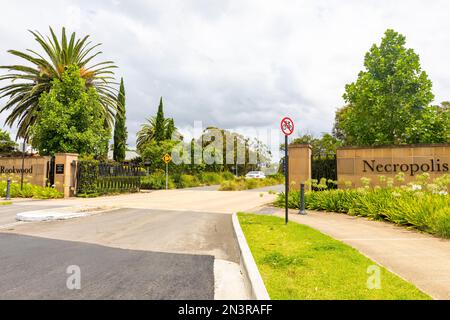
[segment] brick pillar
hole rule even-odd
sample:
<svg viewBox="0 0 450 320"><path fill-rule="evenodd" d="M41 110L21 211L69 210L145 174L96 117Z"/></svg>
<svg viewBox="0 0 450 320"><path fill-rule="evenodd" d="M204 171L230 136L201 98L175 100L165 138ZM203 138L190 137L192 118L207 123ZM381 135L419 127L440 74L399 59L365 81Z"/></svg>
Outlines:
<svg viewBox="0 0 450 320"><path fill-rule="evenodd" d="M63 193L65 198L74 196L75 192L74 188L75 186L75 169L72 165L72 162L78 160L78 154L63 153L55 154L55 186L58 191Z"/></svg>
<svg viewBox="0 0 450 320"><path fill-rule="evenodd" d="M308 144L296 144L292 145L289 145L289 185L291 190L300 190L300 184L305 182L311 179L311 171L312 173L311 164L312 146Z"/></svg>

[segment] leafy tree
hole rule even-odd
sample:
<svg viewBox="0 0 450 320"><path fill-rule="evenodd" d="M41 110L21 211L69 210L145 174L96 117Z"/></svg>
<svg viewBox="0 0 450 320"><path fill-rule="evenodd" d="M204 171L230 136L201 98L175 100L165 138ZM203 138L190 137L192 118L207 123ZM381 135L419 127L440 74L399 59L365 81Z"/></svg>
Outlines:
<svg viewBox="0 0 450 320"><path fill-rule="evenodd" d="M113 153L113 158L115 161L122 162L125 160L126 145L127 139L126 117L125 100L125 92L124 83L122 77L121 81L119 93L117 101L117 110L115 118L114 140Z"/></svg>
<svg viewBox="0 0 450 320"><path fill-rule="evenodd" d="M137 133L136 147L139 152L141 153L141 152L145 147L147 145L154 141L155 127L155 123L156 117L152 117L147 119L147 123L141 125L141 128Z"/></svg>
<svg viewBox="0 0 450 320"><path fill-rule="evenodd" d="M166 119L165 132L165 140L169 140L172 139L173 134L176 132L176 129L173 118L168 118L170 119Z"/></svg>
<svg viewBox="0 0 450 320"><path fill-rule="evenodd" d="M337 148L343 144L339 140L328 133L324 133L319 139L310 134L306 134L300 137L293 140L292 144L310 144L312 147L312 153L313 157L322 157L326 156L335 155Z"/></svg>
<svg viewBox="0 0 450 320"><path fill-rule="evenodd" d="M350 105L347 105L343 107L338 109L335 114L335 120L334 125L332 130L332 134L336 139L341 141L345 144L350 145L352 144L350 140L352 136L345 131L349 129L344 123L344 121L348 118L347 114L350 110Z"/></svg>
<svg viewBox="0 0 450 320"><path fill-rule="evenodd" d="M143 146L143 148L140 152L141 157L144 159L150 159L150 166L148 167L150 171L160 170L165 170L165 164L162 160L163 155L167 153L171 154L172 150L177 143L176 141L166 140L158 142L154 140ZM169 166L171 172L177 171L179 168L172 163L170 163Z"/></svg>
<svg viewBox="0 0 450 320"><path fill-rule="evenodd" d="M58 152L75 153L82 155L93 155L97 157L104 157L108 149L108 142L110 138L110 130L104 126L105 117L98 93L93 87L86 87L84 78L80 75L80 68L72 64L61 76L61 80L53 79L51 91L43 93L39 101L40 109L36 116L36 120L30 131L32 146L37 149L41 155L53 155Z"/></svg>
<svg viewBox="0 0 450 320"><path fill-rule="evenodd" d="M17 144L13 141L11 140L10 135L8 132L1 129L0 130L0 154L5 154L13 152L16 148Z"/></svg>
<svg viewBox="0 0 450 320"><path fill-rule="evenodd" d="M162 141L166 139L166 128L168 123L164 116L163 105L163 101L161 96L160 100L160 104L159 104L157 113L155 121L155 126L154 137L155 141Z"/></svg>
<svg viewBox="0 0 450 320"><path fill-rule="evenodd" d="M252 139L247 138L240 134L215 127L209 127L204 130L196 143L202 148L202 152L207 151L212 155L219 157L222 156L222 166L215 163L211 165L206 165L206 170L213 171L236 170L236 165L241 174L247 173L248 171L260 169L259 165L263 164L267 164L271 162L271 154L269 148L261 141L256 138ZM232 150L226 143L233 143L234 147ZM221 145L215 140L217 139L221 139ZM230 163L230 157L233 161Z"/></svg>
<svg viewBox="0 0 450 320"><path fill-rule="evenodd" d="M34 66L19 65L1 66L0 68L9 70L11 73L0 76L0 81L5 80L13 82L0 89L0 97L9 97L7 103L1 108L0 112L11 111L5 123L12 125L17 121L18 129L18 137L29 138L31 128L35 122L41 109L39 102L41 95L51 90L54 79L61 80L67 68L71 65L78 65L81 75L87 88L95 88L98 94L103 118L107 120L108 125L112 125L116 107L116 97L115 90L112 85L114 79L112 70L115 66L112 61L105 61L91 65L92 60L101 53L93 51L101 44L91 45L88 35L78 40L75 33L71 34L70 39L67 38L65 28L62 28L61 39L57 38L52 28L50 28L50 36L45 37L36 31L30 31L45 53L41 54L33 50L27 50L27 53L9 49L9 53L23 59Z"/></svg>
<svg viewBox="0 0 450 320"><path fill-rule="evenodd" d="M147 123L143 124L137 134L136 146L138 151L142 151L145 147L147 145L153 141L160 142L172 139L174 134L178 134L178 137L181 141L182 137L179 133L177 129L172 118L164 118L163 104L162 97L161 98L156 117L151 117L147 119Z"/></svg>
<svg viewBox="0 0 450 320"><path fill-rule="evenodd" d="M357 81L346 86L345 101L349 104L339 116L336 130L345 136L346 142L358 145L371 145L398 144L407 142L407 129L412 126L415 121L420 118L425 109L434 98L432 91L432 84L427 75L421 68L419 57L413 50L405 47L406 41L404 36L390 29L386 33L379 46L374 45L366 55L364 63L365 70L360 72Z"/></svg>
<svg viewBox="0 0 450 320"><path fill-rule="evenodd" d="M445 102L440 106L428 106L423 111L420 118L416 119L406 131L407 143L445 143L450 142L450 109L449 107L450 103Z"/></svg>

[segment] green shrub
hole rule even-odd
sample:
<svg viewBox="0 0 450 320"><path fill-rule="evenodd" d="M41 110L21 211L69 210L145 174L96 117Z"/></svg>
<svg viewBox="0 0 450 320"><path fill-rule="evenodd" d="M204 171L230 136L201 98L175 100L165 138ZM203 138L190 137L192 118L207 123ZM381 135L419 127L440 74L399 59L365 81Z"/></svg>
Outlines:
<svg viewBox="0 0 450 320"><path fill-rule="evenodd" d="M284 175L281 173L277 173L273 175L267 175L266 178L267 180L267 178L276 180L279 183L284 183Z"/></svg>
<svg viewBox="0 0 450 320"><path fill-rule="evenodd" d="M169 176L169 188L190 188L194 187L214 185L218 185L226 181L231 181L234 179L234 175L227 171L225 172L203 172L195 175L189 174L183 174L177 173ZM141 179L141 189L165 189L165 171L161 170L156 170L153 174L146 176Z"/></svg>
<svg viewBox="0 0 450 320"><path fill-rule="evenodd" d="M237 180L223 181L219 189L221 191L238 191L243 190L244 186L244 185L241 180L235 179Z"/></svg>
<svg viewBox="0 0 450 320"><path fill-rule="evenodd" d="M78 176L77 186L78 192L77 196L84 194L97 194L99 191L97 187L97 182L99 174L99 161L95 160L80 160L78 163L78 169L80 173Z"/></svg>
<svg viewBox="0 0 450 320"><path fill-rule="evenodd" d="M256 189L280 184L284 182L284 175L272 175L274 176L269 176L264 179L247 179L243 177L235 178L232 180L223 181L219 189L221 191L238 191Z"/></svg>
<svg viewBox="0 0 450 320"><path fill-rule="evenodd" d="M200 186L201 184L199 180L196 176L184 174L183 174L179 176L179 179L175 186L178 188L188 188Z"/></svg>
<svg viewBox="0 0 450 320"><path fill-rule="evenodd" d="M149 189L156 190L165 189L166 187L166 176L164 171L162 170L157 170L152 174L148 175L141 178L141 189ZM170 190L171 189L175 188L175 184L172 178L172 177L169 176L168 186Z"/></svg>
<svg viewBox="0 0 450 320"><path fill-rule="evenodd" d="M222 179L222 180L229 181L234 179L235 177L236 176L232 173L228 171L226 171L221 173Z"/></svg>
<svg viewBox="0 0 450 320"><path fill-rule="evenodd" d="M221 183L223 179L221 174L220 173L210 172L203 172L205 173L200 173L198 177L201 183L205 185L217 185Z"/></svg>
<svg viewBox="0 0 450 320"><path fill-rule="evenodd" d="M255 189L260 187L263 186L264 183L263 182L262 183L263 179L248 179L244 181L245 183L245 189Z"/></svg>
<svg viewBox="0 0 450 320"><path fill-rule="evenodd" d="M423 184L422 188L417 188L413 183L408 186L367 188L339 190L309 191L305 195L305 208L312 210L345 213L356 216L361 216L376 220L386 220L400 225L411 226L423 231L450 239L450 196L444 191L449 185L441 182L449 179L438 178L441 184L439 188L435 188L436 183L428 184ZM299 209L299 191L291 191L289 195L288 206L294 209ZM279 207L284 207L284 194L280 194L275 203ZM434 187L428 188L430 184Z"/></svg>
<svg viewBox="0 0 450 320"><path fill-rule="evenodd" d="M63 194L59 192L54 188L50 187L45 187L33 185L29 183L23 183L23 188L21 191L20 183L16 182L12 182L10 192L11 198L23 198L46 199L51 199L62 198ZM4 198L6 195L7 181L0 181L0 197Z"/></svg>

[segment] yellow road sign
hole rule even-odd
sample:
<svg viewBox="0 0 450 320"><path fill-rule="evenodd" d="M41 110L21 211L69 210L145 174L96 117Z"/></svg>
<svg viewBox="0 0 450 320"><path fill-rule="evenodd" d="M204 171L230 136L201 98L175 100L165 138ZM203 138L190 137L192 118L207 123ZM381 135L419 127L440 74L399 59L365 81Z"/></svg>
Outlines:
<svg viewBox="0 0 450 320"><path fill-rule="evenodd" d="M164 163L168 164L172 159L172 158L169 154L165 154L162 159Z"/></svg>

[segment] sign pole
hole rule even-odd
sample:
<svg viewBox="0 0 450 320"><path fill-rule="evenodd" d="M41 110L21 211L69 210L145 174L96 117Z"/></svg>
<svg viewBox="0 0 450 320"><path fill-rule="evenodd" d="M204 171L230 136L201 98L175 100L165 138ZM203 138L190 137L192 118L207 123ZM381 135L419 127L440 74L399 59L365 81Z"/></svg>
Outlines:
<svg viewBox="0 0 450 320"><path fill-rule="evenodd" d="M288 137L294 132L294 123L290 117L284 117L281 122L281 130L285 137L285 150L284 165L285 187L285 222L287 226L289 219L289 215L288 217L289 209L288 207L289 203L289 159L288 150L289 144L288 146L289 141Z"/></svg>
<svg viewBox="0 0 450 320"><path fill-rule="evenodd" d="M166 163L166 190L168 190L168 163Z"/></svg>
<svg viewBox="0 0 450 320"><path fill-rule="evenodd" d="M162 158L163 161L166 165L166 190L168 190L168 169L169 169L168 167L169 163L172 159L172 158L169 154L165 154Z"/></svg>
<svg viewBox="0 0 450 320"><path fill-rule="evenodd" d="M25 153L25 137L23 141L22 156L22 160L21 177L21 190L23 190L24 174L24 169Z"/></svg>
<svg viewBox="0 0 450 320"><path fill-rule="evenodd" d="M288 224L288 219L289 221L288 214L288 207L289 187L289 167L288 148L288 135L285 135L285 162L284 160L285 166L285 214L285 223Z"/></svg>

